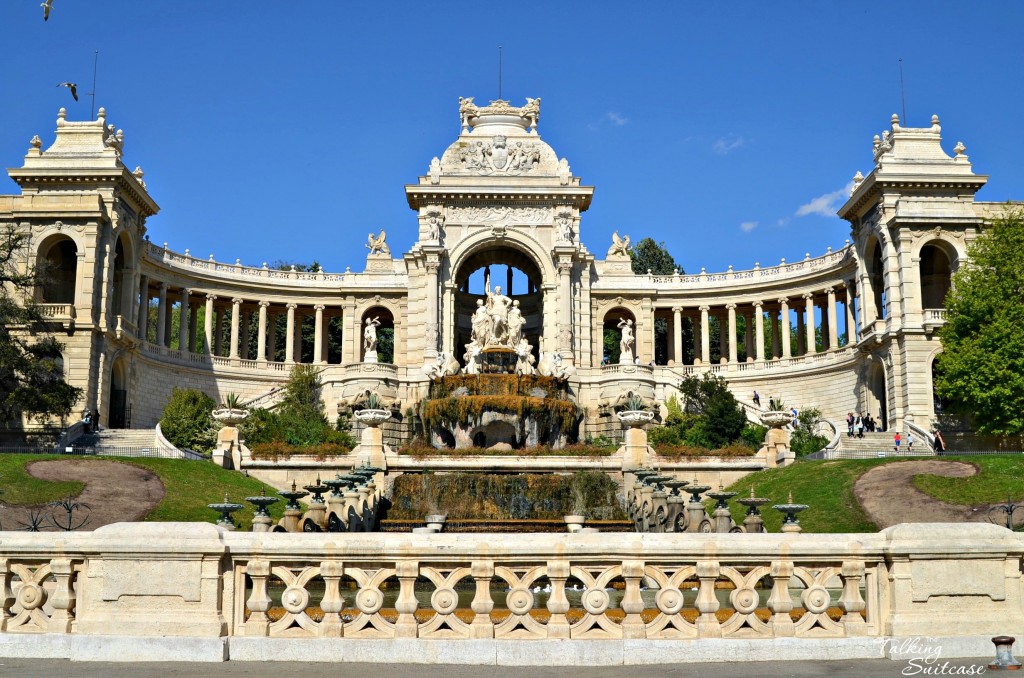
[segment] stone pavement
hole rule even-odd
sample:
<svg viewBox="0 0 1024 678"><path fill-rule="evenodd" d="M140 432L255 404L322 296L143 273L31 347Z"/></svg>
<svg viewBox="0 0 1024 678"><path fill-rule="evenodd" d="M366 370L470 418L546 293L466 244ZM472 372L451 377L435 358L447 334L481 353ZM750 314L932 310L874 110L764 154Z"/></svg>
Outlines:
<svg viewBox="0 0 1024 678"><path fill-rule="evenodd" d="M583 675L587 678L611 678L616 677L647 678L697 676L704 678L730 678L743 675L772 678L866 678L923 675L979 675L993 658L994 656L972 659L943 660L930 664L888 660L848 660L827 662L815 661L691 664L649 666L580 668L576 667L555 667L551 668L448 665L407 665L243 662L208 663L102 663L0 658L0 676L23 678L52 678L58 676L73 676L77 678L161 678L167 677L260 678L308 678L319 675L329 675L333 678L366 678L371 675L386 678L474 678L478 676L500 676L504 678L560 678L572 674Z"/></svg>

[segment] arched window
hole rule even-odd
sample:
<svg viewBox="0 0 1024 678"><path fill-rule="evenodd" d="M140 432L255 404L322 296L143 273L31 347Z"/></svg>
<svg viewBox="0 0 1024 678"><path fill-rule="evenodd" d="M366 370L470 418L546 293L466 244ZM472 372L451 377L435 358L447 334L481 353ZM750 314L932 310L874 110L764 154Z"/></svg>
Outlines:
<svg viewBox="0 0 1024 678"><path fill-rule="evenodd" d="M950 258L942 247L930 244L921 248L919 267L922 305L922 309L940 309L945 308L945 299L951 287L952 268Z"/></svg>
<svg viewBox="0 0 1024 678"><path fill-rule="evenodd" d="M75 300L77 269L77 248L74 242L68 238L48 241L40 251L39 272L42 282L39 301L43 303L58 304L73 304Z"/></svg>
<svg viewBox="0 0 1024 678"><path fill-rule="evenodd" d="M875 319L886 319L886 303L885 282L883 271L882 249L880 243L876 242L872 251L871 260L871 266L869 272L871 289L875 307Z"/></svg>

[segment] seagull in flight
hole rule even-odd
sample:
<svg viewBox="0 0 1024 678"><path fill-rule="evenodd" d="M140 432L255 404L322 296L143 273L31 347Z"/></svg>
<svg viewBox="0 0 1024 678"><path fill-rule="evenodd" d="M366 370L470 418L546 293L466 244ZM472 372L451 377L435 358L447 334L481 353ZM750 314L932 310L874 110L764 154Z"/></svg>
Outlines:
<svg viewBox="0 0 1024 678"><path fill-rule="evenodd" d="M47 21L52 7L53 0L45 0L40 6L44 9L44 13L43 11L44 21Z"/></svg>
<svg viewBox="0 0 1024 678"><path fill-rule="evenodd" d="M58 87L68 87L75 101L78 101L77 90L77 84L68 82L63 82L56 85Z"/></svg>

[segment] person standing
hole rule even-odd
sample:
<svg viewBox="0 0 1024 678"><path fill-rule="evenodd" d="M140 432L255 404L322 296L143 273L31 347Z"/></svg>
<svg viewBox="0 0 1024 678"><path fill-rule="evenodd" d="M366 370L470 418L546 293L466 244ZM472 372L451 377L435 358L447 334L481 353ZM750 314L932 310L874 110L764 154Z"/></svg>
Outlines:
<svg viewBox="0 0 1024 678"><path fill-rule="evenodd" d="M859 414L855 417L854 424L855 433L857 438L863 438L864 421L862 416L858 413Z"/></svg>
<svg viewBox="0 0 1024 678"><path fill-rule="evenodd" d="M849 412L846 421L848 430L847 435L852 438L854 435L855 419L852 412Z"/></svg>
<svg viewBox="0 0 1024 678"><path fill-rule="evenodd" d="M946 446L942 437L941 432L938 428L935 433L933 444L933 450L938 454L940 454L946 450Z"/></svg>

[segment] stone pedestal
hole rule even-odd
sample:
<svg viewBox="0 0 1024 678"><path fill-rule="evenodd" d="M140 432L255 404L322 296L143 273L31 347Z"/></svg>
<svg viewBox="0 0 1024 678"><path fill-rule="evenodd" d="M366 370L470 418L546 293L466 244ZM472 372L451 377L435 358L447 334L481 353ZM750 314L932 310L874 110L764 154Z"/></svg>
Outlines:
<svg viewBox="0 0 1024 678"><path fill-rule="evenodd" d="M643 466L649 462L649 457L646 432L643 426L653 420L654 416L653 412L625 410L616 414L620 421L626 428L624 445L619 449L622 456L622 471L634 470Z"/></svg>
<svg viewBox="0 0 1024 678"><path fill-rule="evenodd" d="M323 529L325 526L327 507L325 503L312 503L304 515L304 520L310 520Z"/></svg>
<svg viewBox="0 0 1024 678"><path fill-rule="evenodd" d="M302 511L298 509L286 509L283 517L280 522L280 524L287 532L295 532L299 531L300 519L302 515Z"/></svg>
<svg viewBox="0 0 1024 678"><path fill-rule="evenodd" d="M271 518L263 515L255 515L252 522L252 532L269 532L272 524Z"/></svg>

